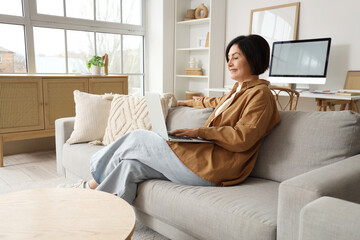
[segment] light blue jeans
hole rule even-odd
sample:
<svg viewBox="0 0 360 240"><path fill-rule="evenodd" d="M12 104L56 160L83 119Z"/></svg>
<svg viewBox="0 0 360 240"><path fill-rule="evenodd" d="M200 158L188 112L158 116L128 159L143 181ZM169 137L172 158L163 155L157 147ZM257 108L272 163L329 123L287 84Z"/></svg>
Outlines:
<svg viewBox="0 0 360 240"><path fill-rule="evenodd" d="M186 167L177 157L170 148L164 139L154 132L145 130L135 130L123 136L111 144L105 147L93 155L91 159L91 172L94 179L99 185L96 189L103 191L116 194L131 204L136 197L137 184L149 179L164 179L178 184L200 186L215 186L215 184L207 181L199 177Z"/></svg>

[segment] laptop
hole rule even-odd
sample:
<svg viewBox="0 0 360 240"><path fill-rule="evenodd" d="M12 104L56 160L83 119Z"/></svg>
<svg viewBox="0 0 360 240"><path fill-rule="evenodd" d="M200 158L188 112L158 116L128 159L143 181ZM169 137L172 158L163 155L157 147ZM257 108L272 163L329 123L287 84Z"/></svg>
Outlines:
<svg viewBox="0 0 360 240"><path fill-rule="evenodd" d="M160 95L156 93L148 92L146 92L145 96L148 108L150 118L152 126L152 131L156 132L158 134L162 137L167 141L180 142L204 143L208 143L212 141L210 141L199 138L193 138L180 136L176 136L170 135L167 129L161 104L160 99Z"/></svg>

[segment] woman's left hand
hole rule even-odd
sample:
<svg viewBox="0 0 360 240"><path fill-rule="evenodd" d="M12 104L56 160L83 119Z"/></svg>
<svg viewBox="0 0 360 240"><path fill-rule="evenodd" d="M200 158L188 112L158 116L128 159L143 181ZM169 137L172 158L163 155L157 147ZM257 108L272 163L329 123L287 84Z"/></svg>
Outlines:
<svg viewBox="0 0 360 240"><path fill-rule="evenodd" d="M181 136L193 137L194 138L199 137L198 132L198 128L187 128L185 129L177 129L171 132L170 131L170 135Z"/></svg>

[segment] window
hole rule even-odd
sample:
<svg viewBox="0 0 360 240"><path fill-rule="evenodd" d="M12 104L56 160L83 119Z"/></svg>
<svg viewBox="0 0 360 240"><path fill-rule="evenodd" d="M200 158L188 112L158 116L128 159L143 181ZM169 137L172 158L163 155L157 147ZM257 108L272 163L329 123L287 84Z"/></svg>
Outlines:
<svg viewBox="0 0 360 240"><path fill-rule="evenodd" d="M65 45L64 30L60 29L34 27L34 41L35 59L36 73L66 73Z"/></svg>
<svg viewBox="0 0 360 240"><path fill-rule="evenodd" d="M0 6L1 6L0 10L0 14L10 15L17 16L23 16L22 1L20 0L10 0L12 1L6 0L0 0Z"/></svg>
<svg viewBox="0 0 360 240"><path fill-rule="evenodd" d="M106 52L109 57L109 74L123 74L129 76L129 93L143 95L144 67L144 40L145 30L143 22L143 0L33 0L0 0L0 32L4 33L0 39L0 54L2 61L0 68L0 73L50 73L73 74L90 74L85 62L95 55L103 56ZM5 63L9 63L5 68Z"/></svg>
<svg viewBox="0 0 360 240"><path fill-rule="evenodd" d="M26 58L24 29L24 25L8 24L0 24L0 33L2 33L0 39L0 54L2 57L2 63L0 67L0 74L2 73L6 74L11 73L26 73Z"/></svg>

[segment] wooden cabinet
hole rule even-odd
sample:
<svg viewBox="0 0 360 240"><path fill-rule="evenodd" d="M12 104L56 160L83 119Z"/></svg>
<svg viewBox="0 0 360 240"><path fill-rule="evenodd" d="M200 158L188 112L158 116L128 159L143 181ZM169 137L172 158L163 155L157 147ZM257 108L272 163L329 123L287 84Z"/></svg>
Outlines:
<svg viewBox="0 0 360 240"><path fill-rule="evenodd" d="M225 23L226 1L212 0L175 0L175 27L174 76L174 90L175 96L179 99L185 99L185 91L192 91L199 92L206 96L217 96L218 94L210 92L206 89L213 88L218 88L223 87L223 82L225 63ZM185 20L188 9L195 9L203 2L208 9L209 14L207 18L202 18L191 20ZM198 65L197 67L202 69L203 75L190 75L186 74L186 68L189 68L189 62L193 59ZM209 46L202 45L208 37Z"/></svg>
<svg viewBox="0 0 360 240"><path fill-rule="evenodd" d="M73 94L74 89L95 94L113 93L124 94L128 94L128 76L63 76L23 75L19 76L15 75L12 76L0 76L0 167L3 167L3 142L45 137L54 136L55 120L59 118L75 116L75 104Z"/></svg>
<svg viewBox="0 0 360 240"><path fill-rule="evenodd" d="M16 79L9 77L0 78L0 134L13 132L44 129L43 106L42 81L41 78L35 77L27 77Z"/></svg>
<svg viewBox="0 0 360 240"><path fill-rule="evenodd" d="M44 103L45 123L45 128L50 129L55 128L55 120L59 118L75 116L75 104L73 94L73 90L78 90L84 92L88 92L89 78L78 78L65 78L67 79L59 78L44 78L43 81Z"/></svg>

